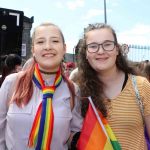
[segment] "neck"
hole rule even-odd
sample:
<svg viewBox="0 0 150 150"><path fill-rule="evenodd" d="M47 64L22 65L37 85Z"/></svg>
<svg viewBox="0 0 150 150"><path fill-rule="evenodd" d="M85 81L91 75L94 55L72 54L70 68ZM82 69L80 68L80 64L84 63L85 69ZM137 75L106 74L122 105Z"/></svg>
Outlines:
<svg viewBox="0 0 150 150"><path fill-rule="evenodd" d="M46 75L50 75L58 73L56 72L58 71L54 72L47 72L40 69L39 70L40 72Z"/></svg>
<svg viewBox="0 0 150 150"><path fill-rule="evenodd" d="M117 69L117 67L115 67L111 69L104 72L99 73L99 77L101 81L105 84L109 83L110 82L115 81L117 77L118 78L120 75L121 73L122 75L122 71Z"/></svg>
<svg viewBox="0 0 150 150"><path fill-rule="evenodd" d="M101 76L100 78L103 83L103 89L104 93L103 93L106 98L109 99L113 99L119 95L122 90L122 87L124 82L125 74L124 72L120 70L115 70L117 71L113 72L109 75L105 76Z"/></svg>

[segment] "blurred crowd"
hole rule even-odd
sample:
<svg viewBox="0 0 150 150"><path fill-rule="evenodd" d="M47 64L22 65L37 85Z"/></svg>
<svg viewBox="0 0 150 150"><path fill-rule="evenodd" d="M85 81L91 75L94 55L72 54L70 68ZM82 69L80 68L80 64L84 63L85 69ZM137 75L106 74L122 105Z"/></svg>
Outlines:
<svg viewBox="0 0 150 150"><path fill-rule="evenodd" d="M22 70L22 66L24 69L28 63L29 62L30 62L30 58L29 61L23 61L22 60L21 56L20 56L16 54L10 54L2 57L1 64L2 68L1 66L0 81L0 87L3 82L6 76L12 73L14 73L18 72ZM77 67L79 43L81 44L81 42L80 40L76 47L75 60L75 62L67 62L63 61L63 67L65 76L70 79L74 81L76 81L78 69ZM139 62L129 61L129 65L134 68L138 76L139 75L145 77L150 81L150 61L148 60L147 60Z"/></svg>

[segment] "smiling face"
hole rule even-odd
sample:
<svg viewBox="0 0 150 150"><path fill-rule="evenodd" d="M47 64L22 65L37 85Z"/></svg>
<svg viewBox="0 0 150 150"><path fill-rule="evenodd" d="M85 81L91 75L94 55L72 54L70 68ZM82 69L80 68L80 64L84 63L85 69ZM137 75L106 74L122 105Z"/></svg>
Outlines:
<svg viewBox="0 0 150 150"><path fill-rule="evenodd" d="M86 50L86 57L89 63L92 67L95 70L99 72L109 71L115 67L116 67L116 59L119 52L117 47L116 45L112 51L105 51L102 47L102 45L100 45L99 50L97 52L93 53L91 53ZM101 44L107 41L112 41L116 42L112 33L110 29L106 28L101 28L103 29L98 29L92 30L88 32L87 31L86 38L86 45L93 43L96 43Z"/></svg>
<svg viewBox="0 0 150 150"><path fill-rule="evenodd" d="M44 25L36 28L33 39L32 46L32 50L33 56L34 56L36 60L39 65L39 68L44 71L48 72L52 72L57 71L59 67L62 60L63 60L63 56L65 55L66 50L66 46L64 43L63 38L60 31L57 26L51 25L44 26Z"/></svg>

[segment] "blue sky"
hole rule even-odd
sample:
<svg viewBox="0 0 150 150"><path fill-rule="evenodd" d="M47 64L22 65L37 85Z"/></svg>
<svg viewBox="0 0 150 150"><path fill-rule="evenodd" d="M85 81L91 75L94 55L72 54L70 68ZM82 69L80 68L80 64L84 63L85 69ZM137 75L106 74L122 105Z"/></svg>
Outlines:
<svg viewBox="0 0 150 150"><path fill-rule="evenodd" d="M24 11L24 15L30 18L30 17L34 16L34 21L33 28L43 22L49 21L54 23L58 25L62 30L64 34L66 41L67 47L67 52L71 53L73 52L73 48L76 44L78 40L82 37L83 29L85 27L90 23L100 22L104 22L104 0L0 0L0 7L5 8L19 10ZM115 29L118 36L118 41L121 43L133 44L146 45L150 45L150 21L149 17L150 11L150 0L106 0L107 10L107 23L111 25Z"/></svg>

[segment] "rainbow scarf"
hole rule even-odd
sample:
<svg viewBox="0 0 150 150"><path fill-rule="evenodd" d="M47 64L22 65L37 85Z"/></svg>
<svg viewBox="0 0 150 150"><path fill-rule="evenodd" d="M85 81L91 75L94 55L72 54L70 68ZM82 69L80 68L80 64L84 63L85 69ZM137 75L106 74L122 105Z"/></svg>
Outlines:
<svg viewBox="0 0 150 150"><path fill-rule="evenodd" d="M38 66L38 64L36 64L35 67L34 75L33 76L33 80L37 87L41 90L42 90L43 95L43 99L38 108L32 127L29 138L28 144L29 148L35 148L35 150L50 150L50 146L52 137L53 129L54 117L52 105L52 100L55 90L60 84L62 80L62 78L60 68L56 75L55 80L53 86L45 86L44 82L40 73Z"/></svg>

